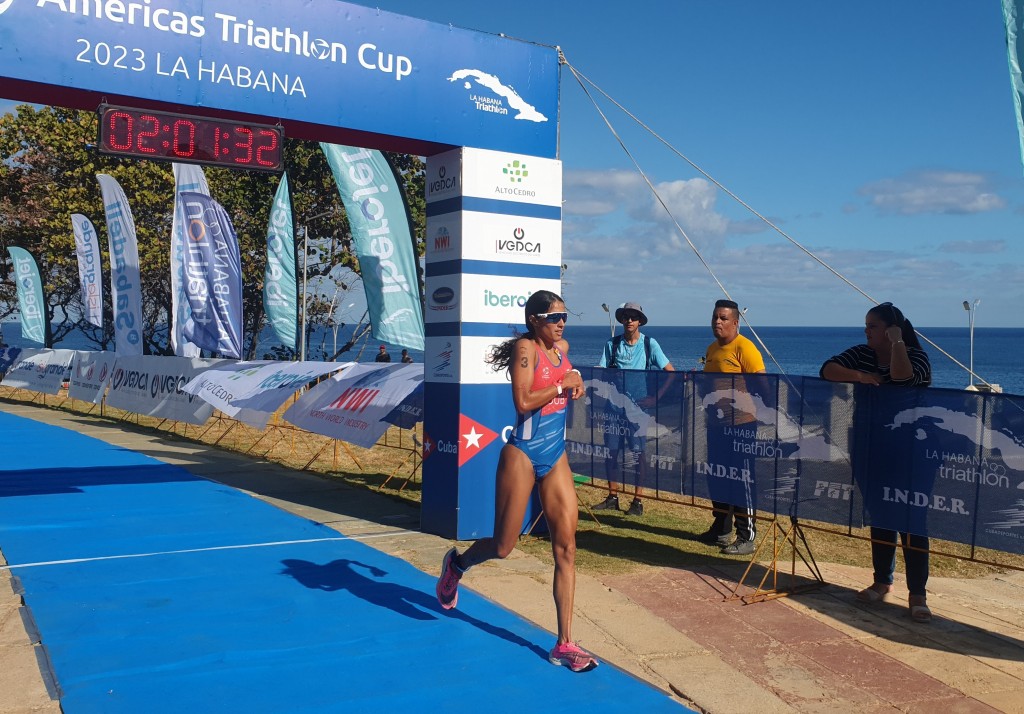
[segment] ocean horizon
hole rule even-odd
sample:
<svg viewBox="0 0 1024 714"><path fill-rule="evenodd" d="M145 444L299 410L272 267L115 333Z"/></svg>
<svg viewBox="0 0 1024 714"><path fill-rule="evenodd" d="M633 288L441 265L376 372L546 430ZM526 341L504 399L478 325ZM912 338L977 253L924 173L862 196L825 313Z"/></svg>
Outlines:
<svg viewBox="0 0 1024 714"><path fill-rule="evenodd" d="M830 357L864 340L863 327L795 327L770 326L754 328L767 349L761 348L768 373L817 376L822 363ZM1005 393L1024 395L1024 374L1017 361L1024 345L1024 328L999 328L985 327L974 330L974 372L987 382L1000 385ZM699 369L699 361L712 339L710 326L649 326L641 331L656 339L677 370ZM564 334L570 345L569 357L574 365L596 366L610 334L608 325L584 325L569 323ZM970 365L970 337L967 328L942 327L936 328L921 327L918 331L966 367ZM972 382L969 373L931 345L921 340L931 362L934 387L962 389ZM314 331L307 347L307 360L327 360L335 351L335 336L332 329L319 328ZM365 337L343 356L344 360L373 361L379 341ZM3 338L9 346L40 347L21 338L18 322L3 323ZM53 346L59 349L98 349L76 330ZM271 329L261 332L258 351L261 356L279 343ZM350 337L353 329L346 327L338 329L336 345L343 345ZM399 360L402 346L386 343L395 363ZM415 362L423 362L423 351L409 349ZM740 333L757 342L749 328L743 328Z"/></svg>

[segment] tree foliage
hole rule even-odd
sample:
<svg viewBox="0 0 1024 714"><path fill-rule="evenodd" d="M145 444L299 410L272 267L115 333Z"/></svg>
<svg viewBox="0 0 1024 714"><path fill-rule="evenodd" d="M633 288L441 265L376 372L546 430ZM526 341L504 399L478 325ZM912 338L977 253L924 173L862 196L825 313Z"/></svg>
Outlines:
<svg viewBox="0 0 1024 714"><path fill-rule="evenodd" d="M7 275L12 274L7 246L25 247L37 260L43 280L54 345L77 330L99 349L113 348L113 336L106 229L97 173L108 173L120 183L129 201L137 229L141 284L143 288L144 344L148 354L170 354L169 316L171 312L169 258L174 182L171 164L106 156L96 151L97 121L95 113L54 107L19 106L11 113L0 117L0 255ZM345 300L347 291L359 288L359 262L351 251L352 236L330 169L317 143L286 139L285 160L291 188L299 256L299 280L303 272L303 239L307 238L307 333L336 319L335 311ZM260 333L266 322L262 300L268 218L280 177L276 174L206 167L211 196L227 209L238 235L243 274L244 353L249 357L270 357L255 353ZM97 228L104 266L104 328L97 328L84 321L71 219L73 212L89 216ZM388 154L405 188L418 255L423 255L425 226L423 163L419 157ZM0 281L0 321L18 311L14 281ZM279 358L294 358L292 350L280 348L271 351Z"/></svg>

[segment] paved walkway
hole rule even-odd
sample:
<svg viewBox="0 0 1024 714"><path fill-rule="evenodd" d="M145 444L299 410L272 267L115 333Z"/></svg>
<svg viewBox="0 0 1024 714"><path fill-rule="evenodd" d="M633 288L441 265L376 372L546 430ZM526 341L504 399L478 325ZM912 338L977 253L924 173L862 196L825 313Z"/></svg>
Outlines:
<svg viewBox="0 0 1024 714"><path fill-rule="evenodd" d="M727 599L742 571L740 565L693 570L649 568L630 575L600 578L580 576L577 587L575 635L602 658L673 694L680 703L705 712L935 712L1024 712L1024 572L971 580L931 578L929 602L937 618L930 626L913 623L906 615L906 592L897 591L891 602L872 607L855 602L854 593L871 579L864 569L820 564L829 586L793 597L751 604ZM286 510L366 538L372 546L433 574L449 541L400 528L416 522L416 510L385 496L269 463L100 420L27 405L2 404L0 409L70 428L183 467L196 474L248 492ZM0 569L0 713L60 712L44 673L48 671L30 617L9 585L9 573ZM475 568L466 586L553 632L549 566L517 551L508 560Z"/></svg>

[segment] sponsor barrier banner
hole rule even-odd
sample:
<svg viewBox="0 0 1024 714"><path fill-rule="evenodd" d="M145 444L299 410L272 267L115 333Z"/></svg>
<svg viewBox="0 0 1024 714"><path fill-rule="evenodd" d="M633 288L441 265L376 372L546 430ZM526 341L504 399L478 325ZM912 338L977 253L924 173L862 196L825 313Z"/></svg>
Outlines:
<svg viewBox="0 0 1024 714"><path fill-rule="evenodd" d="M19 247L7 247L12 261L19 306L22 338L42 345L46 344L46 332L47 314L42 287L42 283L36 262L29 252Z"/></svg>
<svg viewBox="0 0 1024 714"><path fill-rule="evenodd" d="M574 472L652 489L752 506L763 513L813 520L848 527L875 526L1014 553L1024 553L1024 397L943 389L918 389L833 383L810 377L653 372L658 389L639 399L631 395L626 371L580 367L587 384L587 398L570 403L567 427L567 452Z"/></svg>
<svg viewBox="0 0 1024 714"><path fill-rule="evenodd" d="M212 414L213 406L201 399L184 391L183 387L201 372L220 362L214 359L150 356L134 356L126 357L118 355L113 370L106 399L107 405L135 413L199 425L204 423Z"/></svg>
<svg viewBox="0 0 1024 714"><path fill-rule="evenodd" d="M242 284L240 252L236 233L230 218L221 205L208 196L194 192L179 193L186 247L183 258L185 275L185 292L192 312L191 321L185 328L185 337L200 347L233 359L241 358L242 326Z"/></svg>
<svg viewBox="0 0 1024 714"><path fill-rule="evenodd" d="M141 292L136 230L128 202L118 182L111 175L97 174L103 200L108 233L108 244L111 268L111 283L115 336L115 349L120 357L143 355Z"/></svg>
<svg viewBox="0 0 1024 714"><path fill-rule="evenodd" d="M102 314L103 310L102 289L102 268L100 247L97 234L93 225L89 218L81 214L72 214L71 219L76 248L81 288L81 296L83 308L83 316L87 322L98 327L103 327Z"/></svg>
<svg viewBox="0 0 1024 714"><path fill-rule="evenodd" d="M69 371L74 352L73 350L34 349L23 349L3 378L3 384L9 387L18 388L53 395L59 392Z"/></svg>
<svg viewBox="0 0 1024 714"><path fill-rule="evenodd" d="M226 414L256 428L263 428L272 414L298 391L313 383L323 376L348 367L354 363L330 363L314 361L294 362L266 361L248 361L244 362L223 362L203 372L182 387L183 391L198 396Z"/></svg>
<svg viewBox="0 0 1024 714"><path fill-rule="evenodd" d="M353 246L359 261L374 339L419 350L424 349L424 326L414 246L404 194L389 163L380 151L321 143L347 214L353 239Z"/></svg>
<svg viewBox="0 0 1024 714"><path fill-rule="evenodd" d="M3 347L0 351L0 379L13 364L20 354L21 354L22 348L16 347Z"/></svg>
<svg viewBox="0 0 1024 714"><path fill-rule="evenodd" d="M303 429L367 448L372 447L392 423L393 414L414 392L423 382L423 367L415 364L377 365L355 364L344 372L324 381L302 396L284 415L285 420Z"/></svg>
<svg viewBox="0 0 1024 714"><path fill-rule="evenodd" d="M298 329L298 290L292 206L287 173L283 173L272 205L267 232L267 259L264 278L263 305L268 319L275 332L286 347L296 350Z"/></svg>
<svg viewBox="0 0 1024 714"><path fill-rule="evenodd" d="M184 331L191 319L191 308L185 293L184 261L185 241L183 226L183 216L180 192L194 192L209 196L209 189L202 167L191 164L172 163L175 180L174 209L172 224L170 260L171 273L172 321L171 342L175 356L200 357L201 349L184 336Z"/></svg>
<svg viewBox="0 0 1024 714"><path fill-rule="evenodd" d="M103 351L76 351L72 363L71 375L68 389L70 398L98 404L103 400L109 380L112 374L117 355L113 352Z"/></svg>

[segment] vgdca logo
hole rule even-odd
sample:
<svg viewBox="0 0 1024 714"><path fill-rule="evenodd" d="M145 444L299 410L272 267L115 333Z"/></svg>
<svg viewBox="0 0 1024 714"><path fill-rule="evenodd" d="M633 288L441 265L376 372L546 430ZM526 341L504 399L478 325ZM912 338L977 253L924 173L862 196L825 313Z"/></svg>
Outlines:
<svg viewBox="0 0 1024 714"><path fill-rule="evenodd" d="M458 186L458 176L454 175L450 177L447 176L447 167L442 164L439 169L438 174L438 178L429 182L428 187L428 194L431 194L452 189Z"/></svg>
<svg viewBox="0 0 1024 714"><path fill-rule="evenodd" d="M541 242L531 242L525 240L525 231L521 228L515 228L513 231L513 238L496 239L496 250L499 253L512 254L531 253L536 254L541 254Z"/></svg>
<svg viewBox="0 0 1024 714"><path fill-rule="evenodd" d="M13 1L14 0L0 0L0 16L12 5Z"/></svg>

